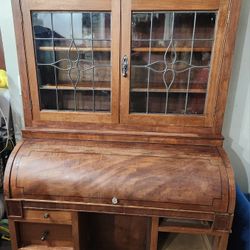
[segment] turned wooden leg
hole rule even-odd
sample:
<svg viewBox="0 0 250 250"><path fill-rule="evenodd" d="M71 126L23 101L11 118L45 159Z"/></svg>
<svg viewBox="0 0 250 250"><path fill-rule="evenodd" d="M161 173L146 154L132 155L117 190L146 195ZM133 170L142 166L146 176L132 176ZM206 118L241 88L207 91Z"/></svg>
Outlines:
<svg viewBox="0 0 250 250"><path fill-rule="evenodd" d="M152 217L151 228L150 245L150 250L157 250L158 240L158 234L159 218L157 217Z"/></svg>

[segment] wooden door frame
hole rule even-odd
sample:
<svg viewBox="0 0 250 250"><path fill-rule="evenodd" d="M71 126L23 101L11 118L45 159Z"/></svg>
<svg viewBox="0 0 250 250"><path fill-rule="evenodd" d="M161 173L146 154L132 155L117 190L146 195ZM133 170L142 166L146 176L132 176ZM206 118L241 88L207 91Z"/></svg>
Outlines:
<svg viewBox="0 0 250 250"><path fill-rule="evenodd" d="M122 46L121 50L122 56L127 54L129 61L129 66L131 62L130 58L131 52L131 43L127 41L129 36L131 41L131 12L134 11L159 11L167 10L172 11L186 11L184 10L193 11L203 10L212 11L218 11L214 45L211 61L210 79L208 83L206 103L205 104L204 115L181 115L169 114L165 115L157 114L129 114L130 94L130 71L125 79L123 76L121 79L121 104L120 121L124 124L144 124L157 126L172 125L186 127L184 126L212 127L214 122L214 115L218 91L220 73L224 51L225 38L227 30L228 15L228 10L230 6L230 1L220 0L206 1L202 2L197 0L189 0L183 1L181 5L176 0L167 0L155 2L148 0L143 1L143 3L139 0L122 0L122 26L121 30L122 42Z"/></svg>
<svg viewBox="0 0 250 250"><path fill-rule="evenodd" d="M23 16L23 27L25 42L24 40L27 62L27 71L28 75L30 92L32 103L32 120L37 121L79 122L96 123L118 123L119 119L119 69L120 29L120 25L116 25L120 23L120 0L94 0L90 1L86 0L81 0L69 1L62 4L60 0L48 1L46 4L41 0L36 1L28 0L21 1L21 7ZM112 50L111 59L112 64L111 97L111 113L97 112L81 112L40 110L39 97L35 59L34 46L32 32L31 11L37 11L80 11L78 10L87 11L109 11L112 13L111 18L111 28L112 32L111 39L111 52Z"/></svg>

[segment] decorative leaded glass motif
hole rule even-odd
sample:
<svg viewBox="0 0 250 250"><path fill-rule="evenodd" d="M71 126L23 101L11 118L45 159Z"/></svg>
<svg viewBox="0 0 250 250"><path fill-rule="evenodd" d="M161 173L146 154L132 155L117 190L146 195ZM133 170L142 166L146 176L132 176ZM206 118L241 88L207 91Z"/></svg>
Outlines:
<svg viewBox="0 0 250 250"><path fill-rule="evenodd" d="M130 92L130 113L144 113L148 114L152 113L171 114L203 114L204 110L210 70L210 64L214 38L214 32L216 20L216 12L152 12L148 13L136 12L132 12L132 19L131 79Z"/></svg>
<svg viewBox="0 0 250 250"><path fill-rule="evenodd" d="M36 56L37 75L39 87L40 101L40 109L61 110L99 112L110 112L111 84L111 14L108 12L33 12L32 17L34 41Z"/></svg>

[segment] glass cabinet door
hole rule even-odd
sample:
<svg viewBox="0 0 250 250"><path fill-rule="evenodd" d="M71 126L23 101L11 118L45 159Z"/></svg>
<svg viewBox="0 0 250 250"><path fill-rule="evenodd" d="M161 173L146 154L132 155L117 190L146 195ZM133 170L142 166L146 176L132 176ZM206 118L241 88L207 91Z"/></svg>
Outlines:
<svg viewBox="0 0 250 250"><path fill-rule="evenodd" d="M130 42L129 46L123 46L123 56L129 56L128 71L127 76L122 78L122 89L125 89L129 98L128 102L123 106L122 121L127 123L140 121L155 124L161 124L182 123L184 121L192 123L190 119L196 119L198 125L204 125L205 117L209 111L207 108L209 84L213 84L211 80L212 65L217 19L218 14L216 10L178 10L174 11L170 10L145 11L142 5L141 11L137 9L133 10L133 2L138 2L132 0L132 7L127 7L123 5L129 15L127 22L130 20L130 26L127 31L130 35ZM126 28L123 27L122 35L126 32Z"/></svg>
<svg viewBox="0 0 250 250"><path fill-rule="evenodd" d="M203 114L205 105L208 80L210 69L211 55L213 44L216 13L200 12L169 12L168 12L132 13L131 77L130 82L130 113L158 114Z"/></svg>
<svg viewBox="0 0 250 250"><path fill-rule="evenodd" d="M114 82L115 74L119 74L119 70L115 70L117 64L115 55L119 53L116 49L113 53L112 48L116 42L112 37L112 27L117 20L113 17L111 1L104 1L111 6L106 6L99 0L91 2L93 10L84 10L84 0L81 6L74 11L65 9L59 11L60 7L54 8L52 6L57 4L47 2L47 10L34 10L30 9L32 32L32 38L34 53L34 62L33 67L35 70L34 82L36 82L37 96L33 97L37 103L37 108L41 115L54 113L56 115L52 119L58 115L64 120L65 114L71 115L77 114L80 120L82 115L85 115L84 122L98 120L101 116L106 117L101 121L108 122L116 121L117 110L113 102L119 97L113 96L113 89L115 93L119 83ZM33 1L27 0L31 7ZM55 9L58 11L52 10L48 9Z"/></svg>
<svg viewBox="0 0 250 250"><path fill-rule="evenodd" d="M37 72L40 100L40 108L43 110L62 110L83 111L100 112L104 111L111 112L110 98L111 88L111 75L110 44L111 46L110 28L111 14L106 12L59 12L32 12L32 19L36 57Z"/></svg>
<svg viewBox="0 0 250 250"><path fill-rule="evenodd" d="M219 70L212 66L220 67L223 39L223 29L225 22L219 13L220 8L219 2L205 1L196 5L189 1L183 1L181 6L177 1L160 1L154 2L150 0L94 0L70 1L63 4L58 0L51 1L47 0L23 0L21 4L23 13L25 44L29 83L32 102L33 120L42 121L71 121L97 123L110 123L170 125L202 126L211 127L219 82Z"/></svg>

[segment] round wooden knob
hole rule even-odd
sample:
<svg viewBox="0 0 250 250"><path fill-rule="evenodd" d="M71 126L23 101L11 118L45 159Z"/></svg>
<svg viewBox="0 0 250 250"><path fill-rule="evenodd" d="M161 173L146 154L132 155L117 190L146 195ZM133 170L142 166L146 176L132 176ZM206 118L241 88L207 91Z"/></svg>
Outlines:
<svg viewBox="0 0 250 250"><path fill-rule="evenodd" d="M45 213L44 215L44 219L48 219L49 217L49 213Z"/></svg>
<svg viewBox="0 0 250 250"><path fill-rule="evenodd" d="M47 237L49 233L50 232L46 231L42 233L41 237L41 241L43 241L47 240Z"/></svg>
<svg viewBox="0 0 250 250"><path fill-rule="evenodd" d="M112 204L114 205L118 204L118 199L115 197L113 197L112 200Z"/></svg>

